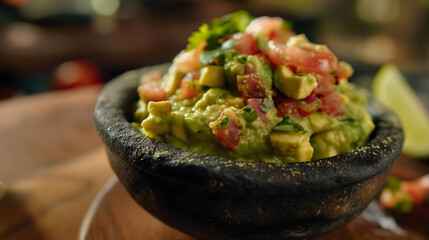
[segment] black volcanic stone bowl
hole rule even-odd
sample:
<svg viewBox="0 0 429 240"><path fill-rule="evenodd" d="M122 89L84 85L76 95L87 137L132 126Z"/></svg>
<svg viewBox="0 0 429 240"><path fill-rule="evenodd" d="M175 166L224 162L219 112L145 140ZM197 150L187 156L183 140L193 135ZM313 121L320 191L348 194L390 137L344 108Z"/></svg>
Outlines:
<svg viewBox="0 0 429 240"><path fill-rule="evenodd" d="M127 72L106 85L99 96L95 108L95 122L98 133L106 146L108 158L113 169L121 182L136 201L149 212L165 223L198 239L303 239L323 234L342 226L357 216L381 190L384 185L389 169L400 152L403 139L403 133L398 119L390 112L374 100L369 100L368 109L376 124L375 130L367 144L348 153L312 162L279 164L236 161L180 149L147 137L132 128L130 124L133 104L138 99L136 88L141 75L155 69L166 71L168 64Z"/></svg>

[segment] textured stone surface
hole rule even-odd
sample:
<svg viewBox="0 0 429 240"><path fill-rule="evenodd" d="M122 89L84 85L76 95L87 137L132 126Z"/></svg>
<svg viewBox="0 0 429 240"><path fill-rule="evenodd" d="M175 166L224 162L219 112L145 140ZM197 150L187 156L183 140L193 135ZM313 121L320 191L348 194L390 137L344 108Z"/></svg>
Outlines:
<svg viewBox="0 0 429 240"><path fill-rule="evenodd" d="M197 238L206 239L299 239L322 234L342 226L360 213L382 188L388 171L401 149L403 134L398 119L376 101L371 99L368 108L375 121L376 128L367 144L348 153L311 162L279 164L269 163L245 162L220 158L176 148L145 136L131 127L127 120L131 113L131 107L137 99L136 88L140 76L146 72L156 69L165 71L169 65L161 65L127 72L111 82L104 88L99 97L95 109L95 121L98 133L106 146L111 165L121 181L136 201L155 216L168 224Z"/></svg>

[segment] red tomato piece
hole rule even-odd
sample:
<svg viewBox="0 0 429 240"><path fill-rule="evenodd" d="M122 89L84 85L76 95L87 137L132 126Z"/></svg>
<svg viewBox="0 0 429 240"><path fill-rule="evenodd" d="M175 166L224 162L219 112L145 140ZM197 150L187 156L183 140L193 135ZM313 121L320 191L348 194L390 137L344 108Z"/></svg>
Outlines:
<svg viewBox="0 0 429 240"><path fill-rule="evenodd" d="M420 184L416 184L416 182L412 181L406 182L408 181L404 181L401 185L402 190L409 194L413 202L413 204L417 205L421 205L423 202L425 198L425 192L421 185Z"/></svg>
<svg viewBox="0 0 429 240"><path fill-rule="evenodd" d="M314 51L314 50L297 47L288 47L284 45L271 45L269 49L266 53L267 57L276 65L282 65L293 66L302 69L303 73L308 73L329 74L337 69L337 59L333 53L329 51Z"/></svg>
<svg viewBox="0 0 429 240"><path fill-rule="evenodd" d="M232 151L236 149L238 145L241 140L240 133L240 129L237 124L233 121L233 118L230 118L228 124L228 128L226 129L222 129L214 128L213 131L218 140L220 144L230 151ZM215 121L219 124L226 115L223 112L222 115Z"/></svg>
<svg viewBox="0 0 429 240"><path fill-rule="evenodd" d="M68 61L61 64L54 70L51 81L51 86L55 89L65 89L76 88L84 86L102 83L101 75L99 70L97 66L92 62L88 60L71 60L73 61Z"/></svg>
<svg viewBox="0 0 429 240"><path fill-rule="evenodd" d="M318 95L326 95L334 91L334 87L336 83L336 79L335 76L331 75L322 75L316 74L318 75L315 75L318 82L318 86L314 89L314 93Z"/></svg>
<svg viewBox="0 0 429 240"><path fill-rule="evenodd" d="M239 77L237 79L237 84L238 94L245 99L256 98L265 98L266 94L266 87L263 81L260 77L259 75L252 73L251 74L247 74Z"/></svg>
<svg viewBox="0 0 429 240"><path fill-rule="evenodd" d="M194 97L196 95L197 91L197 85L196 87L197 81L189 79L183 79L181 83L181 95L185 97L186 98L190 99Z"/></svg>
<svg viewBox="0 0 429 240"><path fill-rule="evenodd" d="M266 116L265 112L263 112L260 108L263 102L263 99L248 99L247 101L248 105L250 105L257 113L259 118L265 123L266 121Z"/></svg>
<svg viewBox="0 0 429 240"><path fill-rule="evenodd" d="M282 100L278 106L277 105L278 116L283 117L287 115L288 114L293 118L297 120L301 119L300 118L300 115L297 102L295 99L290 98L286 98Z"/></svg>
<svg viewBox="0 0 429 240"><path fill-rule="evenodd" d="M181 85L181 95L189 99L194 97L196 94L198 90L197 87L197 81L195 80L199 79L199 75L197 71L191 71L186 74L182 80Z"/></svg>
<svg viewBox="0 0 429 240"><path fill-rule="evenodd" d="M283 99L287 97L286 96L280 92L273 88L271 89L272 93L272 98L275 106L278 106Z"/></svg>
<svg viewBox="0 0 429 240"><path fill-rule="evenodd" d="M146 100L147 101L164 101L168 99L168 95L164 89L158 81L151 81L153 82L149 82L142 84L144 85L139 86L137 90L140 97L141 98Z"/></svg>
<svg viewBox="0 0 429 240"><path fill-rule="evenodd" d="M302 116L306 117L307 116L315 112L320 109L322 104L320 99L312 95L311 95L306 98L302 100L297 102L299 110Z"/></svg>
<svg viewBox="0 0 429 240"><path fill-rule="evenodd" d="M237 40L236 41L236 45L234 47L235 50L239 52L244 54L251 55L256 54L258 51L255 41L256 40L254 36L252 34L242 33L236 33L238 34L234 34L233 39Z"/></svg>
<svg viewBox="0 0 429 240"><path fill-rule="evenodd" d="M341 101L339 93L335 91L332 92L322 97L321 96L322 105L321 107L322 111L329 115L336 116L340 116L344 114L344 110Z"/></svg>
<svg viewBox="0 0 429 240"><path fill-rule="evenodd" d="M274 31L269 34L268 39L280 44L285 44L290 37L295 35L294 31L290 30L286 30L288 31Z"/></svg>

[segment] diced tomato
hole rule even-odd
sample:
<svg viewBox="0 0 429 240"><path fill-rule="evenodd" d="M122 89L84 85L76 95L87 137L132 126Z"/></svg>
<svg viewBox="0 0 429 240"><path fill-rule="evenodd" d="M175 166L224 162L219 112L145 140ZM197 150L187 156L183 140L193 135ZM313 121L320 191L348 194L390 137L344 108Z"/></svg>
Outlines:
<svg viewBox="0 0 429 240"><path fill-rule="evenodd" d="M271 89L272 93L272 98L275 106L278 106L283 99L287 97L286 96L280 92L278 91L274 88Z"/></svg>
<svg viewBox="0 0 429 240"><path fill-rule="evenodd" d="M259 75L252 73L251 74L247 74L239 77L237 79L237 86L238 94L245 99L256 98L265 98L266 94L266 87L263 81L260 77Z"/></svg>
<svg viewBox="0 0 429 240"><path fill-rule="evenodd" d="M320 109L322 104L320 99L312 95L311 95L306 98L297 102L298 106L301 115L305 117L315 112Z"/></svg>
<svg viewBox="0 0 429 240"><path fill-rule="evenodd" d="M197 85L196 87L197 81L189 79L183 79L181 83L181 95L185 97L186 98L190 99L194 97L196 95L197 91Z"/></svg>
<svg viewBox="0 0 429 240"><path fill-rule="evenodd" d="M406 192L412 199L412 200L415 205L421 205L423 202L425 198L425 192L421 185L417 182L411 181L403 181L401 185L402 190Z"/></svg>
<svg viewBox="0 0 429 240"><path fill-rule="evenodd" d="M260 108L263 102L263 99L248 99L247 102L252 108L252 109L256 110L257 113L259 118L265 123L266 121L266 117L265 112L263 112Z"/></svg>
<svg viewBox="0 0 429 240"><path fill-rule="evenodd" d="M318 95L326 95L334 91L334 87L336 83L336 79L335 76L331 75L321 75L317 74L315 75L318 82L318 86L314 89L314 93Z"/></svg>
<svg viewBox="0 0 429 240"><path fill-rule="evenodd" d="M269 34L268 40L271 40L275 42L275 43L284 44L285 44L290 37L295 35L294 31L290 30L285 31L281 30L283 31L274 31Z"/></svg>
<svg viewBox="0 0 429 240"><path fill-rule="evenodd" d="M232 111L224 111L219 118L215 121L211 123L211 127L220 144L230 151L232 151L236 149L238 145L241 140L240 133L240 129L239 125L235 122L237 117ZM225 129L220 129L217 127L225 117L229 117L228 123L228 127Z"/></svg>
<svg viewBox="0 0 429 240"><path fill-rule="evenodd" d="M284 45L270 45L269 49L266 53L267 57L276 65L281 65L294 66L301 69L304 73L308 73L325 74L326 75L331 73L337 69L337 59L333 53L329 51L318 51L297 47L288 47Z"/></svg>
<svg viewBox="0 0 429 240"><path fill-rule="evenodd" d="M168 99L168 95L164 89L158 81L152 81L143 84L139 86L137 90L139 95L141 99L143 99L147 101L164 101Z"/></svg>
<svg viewBox="0 0 429 240"><path fill-rule="evenodd" d="M197 87L197 81L196 81L199 77L199 75L197 71L191 71L186 74L182 80L181 85L181 95L189 99L194 97L196 94L198 90Z"/></svg>
<svg viewBox="0 0 429 240"><path fill-rule="evenodd" d="M255 41L255 37L251 34L243 33L236 33L238 34L234 34L233 39L237 40L236 41L236 45L234 47L235 50L239 52L244 54L251 55L256 54L258 51Z"/></svg>
<svg viewBox="0 0 429 240"><path fill-rule="evenodd" d="M252 34L255 38L259 33L263 35L269 40L279 43L284 44L288 40L290 36L294 35L293 31L289 29L285 29L284 24L284 20L279 17L260 17L253 20L247 27L245 31Z"/></svg>
<svg viewBox="0 0 429 240"><path fill-rule="evenodd" d="M282 100L278 106L277 105L278 116L283 117L287 115L288 114L293 118L297 120L301 119L300 118L300 115L297 102L295 99L290 98L286 98Z"/></svg>
<svg viewBox="0 0 429 240"><path fill-rule="evenodd" d="M322 111L329 115L336 116L340 116L344 114L344 110L342 105L341 102L339 93L335 91L321 97L322 105L321 107Z"/></svg>

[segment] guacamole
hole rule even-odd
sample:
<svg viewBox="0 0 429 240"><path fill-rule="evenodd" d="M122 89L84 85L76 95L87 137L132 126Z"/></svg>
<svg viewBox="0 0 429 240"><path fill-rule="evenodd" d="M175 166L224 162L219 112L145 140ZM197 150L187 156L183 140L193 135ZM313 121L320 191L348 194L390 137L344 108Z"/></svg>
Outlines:
<svg viewBox="0 0 429 240"><path fill-rule="evenodd" d="M276 162L301 162L325 158L344 153L365 144L374 127L373 120L365 109L366 98L347 81L353 73L352 66L340 60L324 45L312 43L302 34L295 34L291 28L291 23L278 17L265 17L253 18L245 11L238 11L203 25L189 37L188 46L174 58L173 63L165 74L154 72L142 76L137 92L140 98L136 104L132 126L147 136L181 148L221 157L247 161Z"/></svg>

